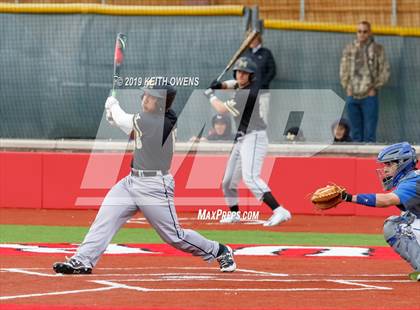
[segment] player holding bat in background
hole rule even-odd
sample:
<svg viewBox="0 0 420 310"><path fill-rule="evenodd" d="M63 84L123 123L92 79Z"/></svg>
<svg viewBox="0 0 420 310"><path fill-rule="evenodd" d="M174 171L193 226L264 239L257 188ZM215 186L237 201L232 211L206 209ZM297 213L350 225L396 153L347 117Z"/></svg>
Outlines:
<svg viewBox="0 0 420 310"><path fill-rule="evenodd" d="M213 108L220 114L229 112L233 115L237 129L234 146L229 159L223 180L222 185L227 204L232 212L226 217L221 220L221 223L234 223L240 221L240 217L237 190L238 184L242 178L244 182L258 200L265 202L272 209L273 215L262 225L267 226L274 226L291 219L291 215L289 211L282 207L273 196L270 189L260 176L264 158L267 152L268 142L266 130L266 125L260 115L259 110L258 94L260 89L254 78L257 69L255 64L250 58L244 57L240 57L236 62L233 68L233 72L234 80L229 80L222 83L215 79L210 86L210 90L225 89L236 89L233 99L223 102L217 98L213 91L206 91L205 93L208 97Z"/></svg>
<svg viewBox="0 0 420 310"><path fill-rule="evenodd" d="M404 212L399 216L392 216L386 219L384 226L384 236L387 243L404 259L413 267L414 271L408 275L410 279L416 281L420 281L420 170L416 170L417 159L415 150L408 142L402 142L384 148L378 155L377 160L383 167L377 170L381 182L385 191L395 189L391 192L382 194L378 193L361 194L353 195L345 191L344 188L337 186L328 186L317 190L312 196L312 201L317 209L324 210L337 206L340 202L345 201L360 204L369 207L383 207L396 206Z"/></svg>

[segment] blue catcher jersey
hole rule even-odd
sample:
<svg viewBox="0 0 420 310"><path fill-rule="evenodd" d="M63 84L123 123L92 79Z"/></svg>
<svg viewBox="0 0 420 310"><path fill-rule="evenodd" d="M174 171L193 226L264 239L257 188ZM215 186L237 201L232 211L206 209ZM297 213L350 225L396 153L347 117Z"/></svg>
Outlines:
<svg viewBox="0 0 420 310"><path fill-rule="evenodd" d="M420 218L420 170L416 170L409 173L408 175L401 179L394 192L400 199L402 207L405 211L409 211L414 214L415 214L417 218Z"/></svg>

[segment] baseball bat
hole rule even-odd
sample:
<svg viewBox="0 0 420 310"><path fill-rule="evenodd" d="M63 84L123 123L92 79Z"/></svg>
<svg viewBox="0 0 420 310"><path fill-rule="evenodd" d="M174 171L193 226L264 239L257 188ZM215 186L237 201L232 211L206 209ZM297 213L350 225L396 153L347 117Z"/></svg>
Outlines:
<svg viewBox="0 0 420 310"><path fill-rule="evenodd" d="M259 19L259 6L254 6L249 14L246 18L246 34L248 34L243 42L239 48L232 57L225 68L216 80L219 82L224 75L233 65L236 61L249 46L256 36L260 33L262 29L259 25L260 20Z"/></svg>
<svg viewBox="0 0 420 310"><path fill-rule="evenodd" d="M253 31L249 33L249 34L242 43L238 50L236 51L222 72L217 78L216 80L219 82L224 75L233 65L236 61L249 46L258 34L260 32L256 29L253 30Z"/></svg>
<svg viewBox="0 0 420 310"><path fill-rule="evenodd" d="M120 75L121 67L124 60L124 52L127 45L127 35L120 33L118 33L116 39L114 51L113 75L113 82L111 91L109 96L116 97L116 87L123 86L123 81ZM110 111L106 111L106 119L111 122L112 120L112 116Z"/></svg>
<svg viewBox="0 0 420 310"><path fill-rule="evenodd" d="M113 81L111 93L111 96L115 97L116 95L116 87L118 86L122 86L122 82L120 75L121 68L124 60L124 54L127 44L127 37L126 35L122 33L118 33L116 39L114 53L114 58L113 77Z"/></svg>

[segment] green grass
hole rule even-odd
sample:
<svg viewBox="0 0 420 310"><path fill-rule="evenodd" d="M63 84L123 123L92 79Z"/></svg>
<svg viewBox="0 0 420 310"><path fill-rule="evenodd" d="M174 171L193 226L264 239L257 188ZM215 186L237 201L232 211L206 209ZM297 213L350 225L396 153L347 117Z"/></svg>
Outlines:
<svg viewBox="0 0 420 310"><path fill-rule="evenodd" d="M238 244L271 244L329 246L333 245L352 246L385 246L386 244L382 235L370 234L307 233L293 232L278 232L258 230L254 231L233 231L201 230L200 233L206 237L223 243ZM48 243L80 243L89 229L85 227L49 226L2 225L0 225L0 243L27 243L31 242ZM153 229L127 228L123 228L114 238L112 242L117 243L162 243L162 241Z"/></svg>

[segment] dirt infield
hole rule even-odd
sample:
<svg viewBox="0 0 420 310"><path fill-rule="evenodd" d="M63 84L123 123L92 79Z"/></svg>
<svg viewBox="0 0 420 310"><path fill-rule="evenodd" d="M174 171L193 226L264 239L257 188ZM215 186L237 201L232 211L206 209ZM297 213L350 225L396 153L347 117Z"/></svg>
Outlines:
<svg viewBox="0 0 420 310"><path fill-rule="evenodd" d="M419 282L408 281L407 275L411 268L401 259L394 257L361 258L339 257L331 258L296 256L293 249L284 255L272 256L243 256L237 255L238 270L231 274L220 273L216 263L208 264L195 257L176 255L138 255L128 254L104 255L92 275L66 276L54 274L51 267L54 262L63 260L65 254L42 254L24 253L20 250L8 251L6 255L0 255L0 308L16 310L41 309L65 310L70 309L86 310L137 309L341 309L420 309ZM279 231L381 233L383 218L334 216L295 216L294 220L270 229ZM96 211L29 210L0 209L0 223L4 224L89 226L95 215ZM236 225L221 225L216 221L205 222L196 220L196 214L180 214L182 226L206 229L240 229L245 230L264 229L251 223ZM139 214L128 226L135 227L149 227Z"/></svg>
<svg viewBox="0 0 420 310"><path fill-rule="evenodd" d="M381 234L385 217L349 216L331 216L295 215L292 221L284 223L280 226L270 227L265 227L264 230L282 231L289 232L313 232L336 233L358 233ZM10 209L0 208L0 224L44 225L52 225L73 226L90 226L96 215L97 211L91 210L56 210L34 209ZM215 220L197 220L197 213L179 213L178 216L182 225L189 228L196 229L205 229L209 230L214 229L245 230L262 229L259 225L253 226L259 222L248 222L238 225L221 224ZM141 214L137 214L125 227L150 227ZM267 215L260 217L263 219L269 216Z"/></svg>
<svg viewBox="0 0 420 310"><path fill-rule="evenodd" d="M131 255L122 257L104 256L92 275L66 276L55 275L51 268L51 263L64 257L55 254L54 256L6 256L1 258L1 308L7 308L7 305L49 305L74 306L89 309L97 307L138 308L144 309L152 308L241 309L293 309L377 309L416 309L420 304L418 297L419 283L408 281L406 275L400 272L408 269L404 262L394 260L381 262L361 259L311 259L244 257L237 258L239 268L236 273L226 274L220 273L216 264L207 264L194 257L138 257Z"/></svg>

